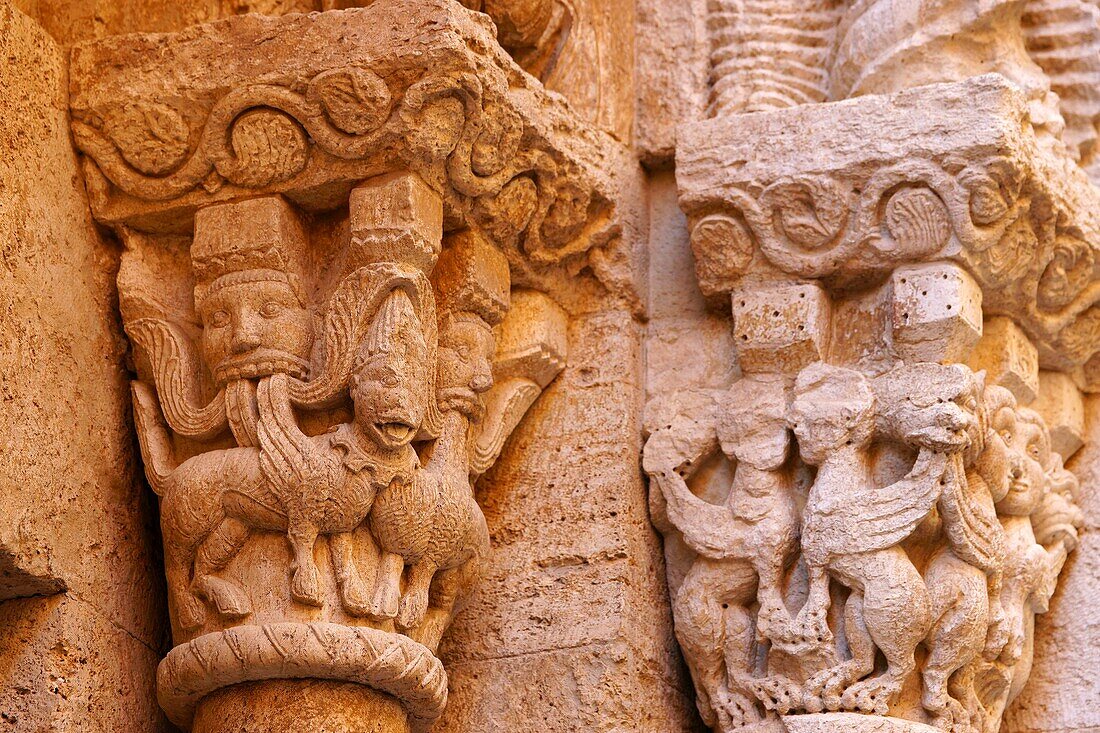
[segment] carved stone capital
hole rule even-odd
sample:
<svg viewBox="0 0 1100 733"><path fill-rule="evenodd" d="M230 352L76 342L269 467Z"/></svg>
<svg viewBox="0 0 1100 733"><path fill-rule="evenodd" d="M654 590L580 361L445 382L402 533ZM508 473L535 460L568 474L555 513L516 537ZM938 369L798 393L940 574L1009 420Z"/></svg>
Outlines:
<svg viewBox="0 0 1100 733"><path fill-rule="evenodd" d="M650 476L653 521L665 536L677 637L693 675L698 710L715 731L835 732L844 731L993 731L1028 677L1035 615L1044 611L1084 521L1076 503L1080 486L1062 464L1081 446L1081 389L1100 389L1092 375L1100 353L1100 194L1059 141L1032 123L1034 108L1021 90L1001 76L985 75L881 95L722 116L685 125L678 136L677 177L680 204L687 215L699 286L714 305L728 302L740 375L727 387L654 396L642 466Z"/></svg>

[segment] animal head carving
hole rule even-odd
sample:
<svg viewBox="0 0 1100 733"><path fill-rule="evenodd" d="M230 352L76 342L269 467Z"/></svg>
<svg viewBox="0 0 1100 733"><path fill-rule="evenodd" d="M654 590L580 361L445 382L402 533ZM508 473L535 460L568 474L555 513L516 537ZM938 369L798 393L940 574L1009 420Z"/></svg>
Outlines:
<svg viewBox="0 0 1100 733"><path fill-rule="evenodd" d="M789 414L789 419L795 433L803 459L810 464L819 464L833 452L845 446L866 447L874 433L876 400L867 379L859 372L818 362L803 369L796 379L794 390L795 396Z"/></svg>
<svg viewBox="0 0 1100 733"><path fill-rule="evenodd" d="M788 401L782 380L766 381L746 378L735 382L721 400L717 416L717 432L723 451L728 455L762 470L776 470L786 462L790 445L790 436L787 420Z"/></svg>
<svg viewBox="0 0 1100 733"><path fill-rule="evenodd" d="M429 351L419 319L407 294L397 289L387 297L372 323L354 364L350 391L354 404L357 423L378 445L392 449L406 445L414 438L425 418L430 388L428 357Z"/></svg>
<svg viewBox="0 0 1100 733"><path fill-rule="evenodd" d="M879 434L919 447L943 453L956 453L969 448L977 441L983 441L980 431L981 395L981 381L967 367L958 364L946 365L929 363L899 366L874 380L874 388L879 404L877 422Z"/></svg>
<svg viewBox="0 0 1100 733"><path fill-rule="evenodd" d="M441 411L457 410L471 417L477 417L483 409L481 397L493 384L492 361L495 350L495 343L492 331L488 324L477 315L465 312L447 314L441 324L439 337L438 396Z"/></svg>

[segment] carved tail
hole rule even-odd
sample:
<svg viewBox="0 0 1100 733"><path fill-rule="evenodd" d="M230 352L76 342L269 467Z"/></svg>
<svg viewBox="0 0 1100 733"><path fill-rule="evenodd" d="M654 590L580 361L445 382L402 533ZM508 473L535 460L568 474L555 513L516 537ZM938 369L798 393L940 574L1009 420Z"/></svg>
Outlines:
<svg viewBox="0 0 1100 733"><path fill-rule="evenodd" d="M175 461L170 437L165 427L155 395L149 385L134 379L131 386L135 424L145 468L145 472L151 487L158 496L163 495L173 472L178 465Z"/></svg>
<svg viewBox="0 0 1100 733"><path fill-rule="evenodd" d="M735 519L727 507L712 504L694 495L682 477L672 469L651 473L667 501L667 514L672 523L680 530L686 543L698 553L712 559L722 559L743 554L740 531Z"/></svg>

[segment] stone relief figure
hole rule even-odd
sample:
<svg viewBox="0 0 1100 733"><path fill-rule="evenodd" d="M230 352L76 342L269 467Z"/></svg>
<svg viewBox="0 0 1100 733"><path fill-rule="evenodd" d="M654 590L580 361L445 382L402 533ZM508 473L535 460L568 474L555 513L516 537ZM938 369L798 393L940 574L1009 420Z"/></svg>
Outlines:
<svg viewBox="0 0 1100 733"><path fill-rule="evenodd" d="M217 206L216 215L198 215L190 263L200 334L187 332L187 309L150 294L149 255L138 238L125 282L135 293L125 311L142 370L153 378L132 383L135 419L149 482L159 497L172 619L181 642L171 660L165 705L175 719L186 720L194 706L193 667L210 677L205 654L189 643L229 644L233 659L206 683L217 687L251 672L241 640L281 659L276 676L331 675L326 665L349 665L351 678L400 697L416 720L438 717L445 702L446 678L434 652L457 609L470 596L489 545L488 529L472 484L495 460L525 411L564 366L566 314L545 294L524 289L512 315L509 261L494 245L472 230L448 236L446 247L406 230L417 226L431 232L432 222L408 221L395 231L369 218L412 210L408 201L441 218L443 206L413 176L388 176L364 186L350 212L358 231L331 260L323 289L286 264L302 261L307 239L294 211L278 197ZM293 635L310 634L326 648L322 660L308 644L291 653L269 631L273 614ZM339 655L325 645L328 633L351 635ZM339 619L329 631L310 630L318 617ZM493 398L494 420L484 421L487 394ZM505 379L499 393L491 391L498 371ZM251 570L259 552L267 569ZM507 342L499 353L497 334Z"/></svg>
<svg viewBox="0 0 1100 733"><path fill-rule="evenodd" d="M964 369L940 383L916 378L911 369L902 368L877 380L886 384L881 408L871 385L860 372L818 364L803 369L796 382L791 416L803 460L819 467L803 518L802 551L810 572L809 608L821 608L829 602L827 576L850 590L844 609L845 635L851 658L812 677L808 684L806 703L810 709L846 709L885 714L915 667L914 652L929 630L931 614L926 584L901 545L930 512L948 483L964 480L948 456L964 449L972 416L954 401L970 391ZM875 435L876 415L896 434L919 451L913 467L905 477L888 487L875 486L868 449ZM863 679L874 670L875 648L884 654L888 667L881 675Z"/></svg>
<svg viewBox="0 0 1100 733"><path fill-rule="evenodd" d="M991 733L1028 674L1034 615L1044 611L1066 556L1075 543L1082 516L1073 501L1076 481L1049 447L1049 433L1036 413L1018 407L1012 393L959 364L905 363L872 378L851 369L816 362L800 370L791 388L773 375L745 376L713 404L713 413L658 424L646 442L643 465L663 501L661 512L696 555L673 596L676 633L694 680L700 713L718 731L738 730L776 716L820 711L895 714L899 706L940 729L957 733ZM687 482L718 446L737 464L724 507L695 496ZM798 462L817 467L803 508L791 478ZM900 697L914 677L921 682L916 708ZM797 440L797 454L790 450L790 430ZM880 652L887 666L875 666ZM883 484L882 476L901 475Z"/></svg>
<svg viewBox="0 0 1100 733"><path fill-rule="evenodd" d="M783 600L783 577L797 550L798 526L789 466L790 435L786 419L787 399L782 381L738 380L723 397L708 439L685 441L667 428L656 431L645 445L644 467L664 496L669 520L681 532L687 544L698 553L674 599L675 631L692 671L699 708L707 722L721 731L732 731L759 719L757 697L786 700L793 688L781 679L756 676L755 633L768 638L789 639L792 623ZM737 464L725 506L713 505L693 495L681 472L687 474L718 447ZM751 607L758 600L760 609L754 620ZM685 456L684 444L695 450ZM821 615L821 633L827 632Z"/></svg>
<svg viewBox="0 0 1100 733"><path fill-rule="evenodd" d="M446 282L439 294L439 345L437 397L443 416L440 436L432 445L430 456L409 484L391 487L378 496L370 525L384 552L375 591L375 606L385 618L395 616L400 629L416 629L425 621L433 579L440 573L438 584L449 599L457 597L452 585L473 572L468 567L488 550L488 529L471 487L471 425L479 421L485 409L481 396L493 386L492 359L495 349L492 327L500 322L508 296L507 264L500 255L468 238L443 255L437 269L443 275L463 269L455 260L481 258L483 270L494 274L474 283L472 290L450 291ZM404 593L399 585L405 565L410 567Z"/></svg>
<svg viewBox="0 0 1100 733"><path fill-rule="evenodd" d="M335 535L332 550L346 605L355 610L362 609L363 589L347 561L346 534L367 517L377 485L356 486L361 482L347 474L337 449L339 434L331 447L301 434L292 414L288 376L275 379L261 378L254 408L259 444L202 453L174 468L169 435L159 421L149 386L135 382L135 407L143 452L151 485L163 497L161 515L166 547L166 566L181 626L194 629L205 618L196 598L206 599L223 615L234 619L250 614L249 600L235 585L214 574L228 565L254 529L286 531L294 551L292 596L308 605L320 605L313 545L320 527ZM426 412L423 395L429 381L421 378L425 358L430 353L409 299L402 290L386 296L393 283L382 275L375 287L360 294L366 302L386 298L378 316L372 320L365 345L369 353L354 376L352 393L360 436L369 435L375 443L374 480L386 486L398 476L409 476L416 458L409 444ZM371 394L374 378L388 390L385 396ZM333 497L339 486L349 494ZM430 300L425 279L421 289ZM322 516L335 509L336 516Z"/></svg>

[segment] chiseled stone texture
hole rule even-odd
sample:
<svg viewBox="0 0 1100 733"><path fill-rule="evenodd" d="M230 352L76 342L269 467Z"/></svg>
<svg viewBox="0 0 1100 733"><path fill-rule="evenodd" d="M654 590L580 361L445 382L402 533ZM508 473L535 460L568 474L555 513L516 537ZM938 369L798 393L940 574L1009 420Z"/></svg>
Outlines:
<svg viewBox="0 0 1100 733"><path fill-rule="evenodd" d="M62 54L44 32L20 12L0 2L0 94L6 101L0 124L0 312L5 336L0 348L0 488L4 501L0 532L0 600L0 625L4 630L0 659L0 730L39 731L111 730L120 719L133 731L156 731L162 720L151 695L153 673L165 632L159 562L149 551L153 545L152 508L136 471L129 419L129 391L123 363L125 348L116 322L113 281L117 254L94 230L67 132Z"/></svg>
<svg viewBox="0 0 1100 733"><path fill-rule="evenodd" d="M435 731L454 733L533 726L542 731L693 731L695 715L685 691L689 683L680 667L671 628L659 546L647 518L645 492L633 460L640 448L639 403L641 357L640 328L624 310L604 310L575 316L570 332L570 364L530 411L508 445L498 465L480 482L478 492L492 536L492 549L479 591L445 638L441 653L451 678L450 706Z"/></svg>

